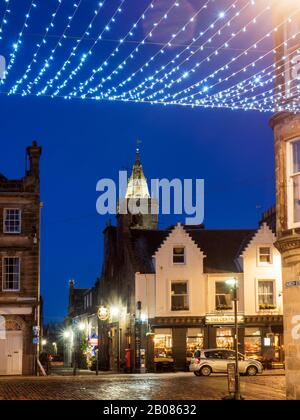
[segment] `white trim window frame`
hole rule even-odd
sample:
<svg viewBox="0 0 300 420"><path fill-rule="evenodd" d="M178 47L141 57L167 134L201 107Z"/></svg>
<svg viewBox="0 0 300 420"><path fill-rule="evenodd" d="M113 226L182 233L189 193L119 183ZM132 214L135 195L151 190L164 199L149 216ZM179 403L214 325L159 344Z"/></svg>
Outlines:
<svg viewBox="0 0 300 420"><path fill-rule="evenodd" d="M21 209L17 208L4 208L3 215L3 233L6 234L16 235L21 234L22 228L22 213Z"/></svg>
<svg viewBox="0 0 300 420"><path fill-rule="evenodd" d="M189 285L189 281L185 280L172 280L170 283L170 308L171 312L186 312L190 311L190 300ZM173 309L173 297L183 297L184 299L184 305L183 309ZM178 284L185 284L186 286L186 292L185 294L181 293L176 293L178 294L173 293L172 288L172 286Z"/></svg>
<svg viewBox="0 0 300 420"><path fill-rule="evenodd" d="M271 266L273 263L273 250L271 245L267 244L261 244L257 246L257 266ZM269 256L270 261L261 261L261 257L266 257ZM270 252L264 251L266 252L261 252L262 249L267 249L268 247L269 251Z"/></svg>
<svg viewBox="0 0 300 420"><path fill-rule="evenodd" d="M174 265L185 265L186 263L186 249L184 246L178 245L177 246L173 246L173 251L172 260ZM181 253L176 253L175 250L181 250L182 248L183 252ZM176 257L178 260L179 261L175 261ZM182 259L182 261L179 260Z"/></svg>
<svg viewBox="0 0 300 420"><path fill-rule="evenodd" d="M286 156L287 184L287 197L288 229L296 228L300 227L300 138L296 138L287 142L286 147ZM298 159L294 160L294 155L296 151L296 146L299 153ZM295 200L295 195L298 195L298 200ZM297 146L294 145L297 143Z"/></svg>
<svg viewBox="0 0 300 420"><path fill-rule="evenodd" d="M21 288L21 258L13 256L6 256L2 258L2 292L20 292ZM11 284L12 284L12 287L6 287Z"/></svg>
<svg viewBox="0 0 300 420"><path fill-rule="evenodd" d="M277 310L276 287L276 280L271 278L260 278L256 279L256 306L257 312L264 310L272 311ZM266 292L261 294L259 289L260 287L260 283L264 283L262 282L271 283L272 283L272 296L273 298L272 303L268 302L261 302L260 299L260 295L270 296L269 295L271 294ZM263 308L260 306L263 305L272 306L269 308L267 307Z"/></svg>

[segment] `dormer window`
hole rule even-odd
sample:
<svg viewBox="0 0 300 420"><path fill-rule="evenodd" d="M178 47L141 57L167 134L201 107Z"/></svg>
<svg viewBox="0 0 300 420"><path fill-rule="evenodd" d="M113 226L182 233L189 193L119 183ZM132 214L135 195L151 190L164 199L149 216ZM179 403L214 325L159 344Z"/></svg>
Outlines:
<svg viewBox="0 0 300 420"><path fill-rule="evenodd" d="M258 260L260 265L267 265L272 263L271 247L263 246L258 248Z"/></svg>
<svg viewBox="0 0 300 420"><path fill-rule="evenodd" d="M183 247L174 247L173 250L173 263L176 264L185 264L185 248Z"/></svg>
<svg viewBox="0 0 300 420"><path fill-rule="evenodd" d="M4 233L7 234L20 234L21 232L21 210L19 209L4 209L3 228Z"/></svg>

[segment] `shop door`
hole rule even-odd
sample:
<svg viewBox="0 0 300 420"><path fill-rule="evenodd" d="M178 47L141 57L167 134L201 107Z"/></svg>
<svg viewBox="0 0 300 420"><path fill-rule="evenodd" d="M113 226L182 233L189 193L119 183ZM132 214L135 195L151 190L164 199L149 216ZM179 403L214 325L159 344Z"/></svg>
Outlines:
<svg viewBox="0 0 300 420"><path fill-rule="evenodd" d="M0 375L22 375L22 367L23 345L23 337L22 332L18 331L10 331L6 333L6 340L0 340Z"/></svg>

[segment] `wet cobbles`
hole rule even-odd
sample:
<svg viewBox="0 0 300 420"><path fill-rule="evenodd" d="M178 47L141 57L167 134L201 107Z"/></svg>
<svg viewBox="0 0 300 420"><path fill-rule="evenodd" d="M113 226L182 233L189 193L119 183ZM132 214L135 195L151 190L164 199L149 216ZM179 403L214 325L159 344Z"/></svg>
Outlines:
<svg viewBox="0 0 300 420"><path fill-rule="evenodd" d="M197 377L187 374L150 375L130 376L117 375L93 377L59 377L37 378L0 378L0 400L193 400L222 399L227 393L227 380L226 376ZM241 387L242 395L247 399L281 400L285 399L285 376L258 376L254 378L246 377L241 379Z"/></svg>

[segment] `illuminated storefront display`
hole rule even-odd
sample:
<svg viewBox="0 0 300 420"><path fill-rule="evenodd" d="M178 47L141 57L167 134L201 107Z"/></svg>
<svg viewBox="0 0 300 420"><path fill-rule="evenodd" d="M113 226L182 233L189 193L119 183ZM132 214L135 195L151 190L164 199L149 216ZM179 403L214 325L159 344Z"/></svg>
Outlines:
<svg viewBox="0 0 300 420"><path fill-rule="evenodd" d="M189 328L187 331L187 337L186 341L187 347L186 346L187 354L187 358L188 360L193 357L195 350L199 349L203 349L204 345L204 333L203 329L197 328Z"/></svg>
<svg viewBox="0 0 300 420"><path fill-rule="evenodd" d="M217 348L229 349L233 349L234 347L234 343L233 332L231 328L217 328L216 335L216 342Z"/></svg>
<svg viewBox="0 0 300 420"><path fill-rule="evenodd" d="M245 328L244 350L246 356L253 359L262 360L262 343L261 330L258 328Z"/></svg>
<svg viewBox="0 0 300 420"><path fill-rule="evenodd" d="M168 359L172 358L172 331L171 329L168 331L159 331L159 333L155 333L154 340L154 357L156 362L160 359Z"/></svg>

